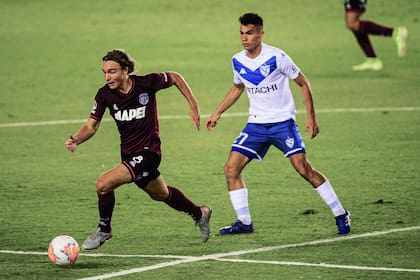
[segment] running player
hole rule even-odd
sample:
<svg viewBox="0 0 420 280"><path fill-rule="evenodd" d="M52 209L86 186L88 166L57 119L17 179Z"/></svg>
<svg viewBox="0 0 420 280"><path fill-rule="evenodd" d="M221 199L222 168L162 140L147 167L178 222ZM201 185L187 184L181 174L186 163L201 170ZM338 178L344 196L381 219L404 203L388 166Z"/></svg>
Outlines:
<svg viewBox="0 0 420 280"><path fill-rule="evenodd" d="M346 19L346 25L349 30L352 31L356 38L359 45L367 58L366 61L361 64L352 66L354 71L359 71L372 70L377 71L383 69L383 62L378 58L370 41L369 35L373 35L389 37L393 38L397 46L397 52L398 56L403 57L406 52L406 41L408 32L406 27L402 26L396 28L383 26L371 21L360 19L361 15L365 12L366 8L367 0L345 0L344 2Z"/></svg>
<svg viewBox="0 0 420 280"><path fill-rule="evenodd" d="M308 80L287 54L281 50L263 43L263 19L255 13L248 13L240 17L240 37L244 50L234 55L232 61L234 76L233 85L224 99L207 121L206 125L208 130L212 130L216 125L222 114L236 102L246 88L250 103L248 123L233 143L229 156L224 168L230 199L237 216L237 221L230 225L219 230L220 234L253 233L254 229L248 205L248 192L241 173L247 164L253 159L262 160L271 145L281 150L290 161L297 172L312 185L331 210L335 218L339 234L347 234L350 230L350 213L344 209L327 178L311 166L306 157L304 143L295 123L296 111L289 83L289 78L300 86L307 113L306 130L313 139L319 132L312 96L312 91Z"/></svg>
<svg viewBox="0 0 420 280"><path fill-rule="evenodd" d="M134 70L135 62L124 50L114 49L106 54L102 60L102 68L106 82L106 85L99 89L96 95L90 117L75 135L70 135L64 146L73 153L78 146L92 137L97 131L107 107L120 132L121 146L121 156L122 162L104 173L97 180L96 187L100 220L96 231L83 242L83 248L87 250L96 249L112 237L111 220L115 203L114 189L124 184L133 182L150 196L153 200L162 201L174 209L187 213L194 219L201 231L202 242L206 242L209 238L209 220L211 216L212 210L209 206L198 206L193 203L178 189L166 184L158 169L161 159L161 152L157 111L156 93L160 90L175 85L185 98L190 107L189 113L192 122L199 130L200 126L200 115L199 106L188 84L179 73L173 72L152 73L144 76L130 75Z"/></svg>

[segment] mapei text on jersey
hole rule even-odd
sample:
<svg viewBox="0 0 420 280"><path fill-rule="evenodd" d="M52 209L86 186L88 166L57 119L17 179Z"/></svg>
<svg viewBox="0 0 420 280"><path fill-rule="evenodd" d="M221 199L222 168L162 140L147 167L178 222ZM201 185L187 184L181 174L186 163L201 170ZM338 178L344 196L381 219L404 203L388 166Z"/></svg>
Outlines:
<svg viewBox="0 0 420 280"><path fill-rule="evenodd" d="M117 111L114 115L114 119L120 121L130 121L134 119L141 119L145 117L146 107L147 106L143 106L135 109L130 109Z"/></svg>

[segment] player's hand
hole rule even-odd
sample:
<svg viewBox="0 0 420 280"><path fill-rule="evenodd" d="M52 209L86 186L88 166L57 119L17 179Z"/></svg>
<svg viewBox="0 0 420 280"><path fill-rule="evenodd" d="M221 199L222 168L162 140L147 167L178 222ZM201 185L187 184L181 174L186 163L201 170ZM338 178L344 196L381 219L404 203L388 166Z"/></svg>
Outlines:
<svg viewBox="0 0 420 280"><path fill-rule="evenodd" d="M198 107L196 108L191 107L190 110L189 115L190 113L190 117L192 124L196 126L197 130L200 130L200 125L201 127L200 120L200 111Z"/></svg>
<svg viewBox="0 0 420 280"><path fill-rule="evenodd" d="M65 148L66 148L72 152L72 153L76 151L77 147L77 141L73 135L69 135L69 139L65 141Z"/></svg>
<svg viewBox="0 0 420 280"><path fill-rule="evenodd" d="M312 139L317 136L320 130L319 131L319 127L316 121L317 120L308 119L306 123L306 128L305 126L306 133L308 133L311 139Z"/></svg>
<svg viewBox="0 0 420 280"><path fill-rule="evenodd" d="M217 124L218 119L219 121L220 116L215 114L213 114L207 119L206 124L206 126L208 131L212 130Z"/></svg>

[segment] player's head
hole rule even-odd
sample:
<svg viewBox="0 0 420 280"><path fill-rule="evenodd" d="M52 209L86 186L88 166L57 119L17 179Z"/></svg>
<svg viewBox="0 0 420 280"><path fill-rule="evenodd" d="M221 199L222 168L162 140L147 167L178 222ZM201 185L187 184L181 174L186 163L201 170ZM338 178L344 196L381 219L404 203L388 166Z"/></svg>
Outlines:
<svg viewBox="0 0 420 280"><path fill-rule="evenodd" d="M103 62L109 61L113 61L119 64L120 66L123 70L127 69L129 74L133 72L135 68L135 64L136 64L135 60L130 57L128 53L121 49L114 49L110 51L102 58Z"/></svg>
<svg viewBox="0 0 420 280"><path fill-rule="evenodd" d="M263 19L258 14L254 13L246 13L239 18L241 25L253 25L262 29L263 29Z"/></svg>
<svg viewBox="0 0 420 280"><path fill-rule="evenodd" d="M109 88L114 89L122 89L123 85L129 80L129 74L133 72L135 67L135 61L123 50L119 49L115 49L108 52L102 59L102 70L104 74L105 79Z"/></svg>
<svg viewBox="0 0 420 280"><path fill-rule="evenodd" d="M242 42L243 48L249 52L256 50L261 46L262 38L264 34L263 25L263 20L258 14L254 13L246 13L239 18L240 26L240 37Z"/></svg>

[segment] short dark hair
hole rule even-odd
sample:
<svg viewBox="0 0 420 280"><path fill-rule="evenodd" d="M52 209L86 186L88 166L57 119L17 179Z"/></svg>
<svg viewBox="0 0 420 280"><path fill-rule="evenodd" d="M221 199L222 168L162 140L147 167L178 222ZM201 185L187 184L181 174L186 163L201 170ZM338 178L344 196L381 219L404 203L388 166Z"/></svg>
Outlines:
<svg viewBox="0 0 420 280"><path fill-rule="evenodd" d="M128 69L128 73L132 73L134 71L136 62L135 61L135 60L130 57L128 53L121 49L114 49L110 51L102 58L102 61L114 61L118 63L121 67L123 69L127 68Z"/></svg>
<svg viewBox="0 0 420 280"><path fill-rule="evenodd" d="M254 13L246 13L239 18L241 25L245 25L254 24L252 25L263 27L263 19L258 14Z"/></svg>

